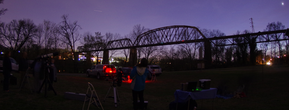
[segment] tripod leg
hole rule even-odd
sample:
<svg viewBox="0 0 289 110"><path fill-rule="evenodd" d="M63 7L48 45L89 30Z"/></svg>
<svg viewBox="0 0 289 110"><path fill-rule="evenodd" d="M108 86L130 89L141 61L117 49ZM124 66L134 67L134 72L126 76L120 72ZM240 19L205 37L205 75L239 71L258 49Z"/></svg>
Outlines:
<svg viewBox="0 0 289 110"><path fill-rule="evenodd" d="M114 95L114 99L115 107L117 107L117 100L118 96L117 98L117 92L116 87L113 87Z"/></svg>
<svg viewBox="0 0 289 110"><path fill-rule="evenodd" d="M44 86L46 79L42 82L42 83L38 91L38 93L40 93L42 89L43 85Z"/></svg>
<svg viewBox="0 0 289 110"><path fill-rule="evenodd" d="M48 81L50 89L52 89L55 94L56 96L57 94L53 86L52 85L51 81L49 79Z"/></svg>
<svg viewBox="0 0 289 110"><path fill-rule="evenodd" d="M117 88L116 90L117 99L118 103L120 100Z"/></svg>
<svg viewBox="0 0 289 110"><path fill-rule="evenodd" d="M108 94L109 94L111 88L110 86L109 90L108 90L104 100L105 103L105 99L106 99Z"/></svg>
<svg viewBox="0 0 289 110"><path fill-rule="evenodd" d="M45 97L47 97L47 79L45 79L45 89L44 87L45 91Z"/></svg>
<svg viewBox="0 0 289 110"><path fill-rule="evenodd" d="M27 72L28 71L26 71L23 77L24 77L21 82L20 87L20 92L25 85L25 80L28 84L28 80L27 77L28 79Z"/></svg>
<svg viewBox="0 0 289 110"><path fill-rule="evenodd" d="M22 81L20 85L20 90L18 91L21 91L24 85L24 83L26 79L26 73L25 76Z"/></svg>

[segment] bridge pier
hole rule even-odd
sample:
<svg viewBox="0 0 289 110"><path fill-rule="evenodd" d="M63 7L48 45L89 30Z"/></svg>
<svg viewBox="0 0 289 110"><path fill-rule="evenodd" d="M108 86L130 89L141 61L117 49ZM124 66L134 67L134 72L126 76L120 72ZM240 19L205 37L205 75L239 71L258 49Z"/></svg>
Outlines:
<svg viewBox="0 0 289 110"><path fill-rule="evenodd" d="M137 63L137 50L134 46L133 48L130 48L129 62L129 66L132 67L136 65Z"/></svg>
<svg viewBox="0 0 289 110"><path fill-rule="evenodd" d="M86 67L89 67L87 69L91 67L92 66L91 57L91 52L86 52Z"/></svg>
<svg viewBox="0 0 289 110"><path fill-rule="evenodd" d="M204 45L205 49L204 54L205 64L205 68L210 68L212 63L211 47L211 42L209 40L205 40L207 41L204 41Z"/></svg>
<svg viewBox="0 0 289 110"><path fill-rule="evenodd" d="M102 64L109 64L109 50L104 50L103 53L103 59Z"/></svg>

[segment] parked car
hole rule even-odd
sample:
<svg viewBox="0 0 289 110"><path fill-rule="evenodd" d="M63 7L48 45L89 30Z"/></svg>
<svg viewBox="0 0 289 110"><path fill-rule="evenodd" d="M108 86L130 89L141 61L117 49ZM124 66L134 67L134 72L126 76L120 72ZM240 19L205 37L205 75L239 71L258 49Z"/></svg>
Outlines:
<svg viewBox="0 0 289 110"><path fill-rule="evenodd" d="M154 74L158 76L158 75L162 74L162 70L160 66L158 65L148 65L147 67L151 74Z"/></svg>
<svg viewBox="0 0 289 110"><path fill-rule="evenodd" d="M86 75L88 76L86 77L95 76L96 76L97 79L101 79L101 77L110 77L110 78L116 75L116 69L114 65L106 64L102 64L98 65L94 65L89 69L87 69Z"/></svg>
<svg viewBox="0 0 289 110"><path fill-rule="evenodd" d="M130 74L132 70L132 68L130 67L124 67L120 68L123 73L122 72L123 77L127 79L128 75L130 75Z"/></svg>
<svg viewBox="0 0 289 110"><path fill-rule="evenodd" d="M11 64L12 70L13 71L18 71L19 66L17 62L12 58L10 57ZM3 72L3 59L4 58L0 57L0 72Z"/></svg>

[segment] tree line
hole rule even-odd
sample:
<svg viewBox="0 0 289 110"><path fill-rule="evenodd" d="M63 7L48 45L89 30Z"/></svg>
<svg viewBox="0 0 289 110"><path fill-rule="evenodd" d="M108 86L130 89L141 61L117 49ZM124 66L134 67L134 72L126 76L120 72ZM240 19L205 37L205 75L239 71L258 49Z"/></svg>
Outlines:
<svg viewBox="0 0 289 110"><path fill-rule="evenodd" d="M30 19L13 20L7 23L1 22L0 20L0 44L4 47L15 52L20 51L29 51L34 58L38 55L58 51L61 49L65 49L70 53L71 59L76 51L83 51L96 50L100 48L106 47L109 41L125 38L131 39L131 41L136 40L137 36L149 30L149 29L139 24L134 26L132 31L127 35L122 36L119 34L107 33L103 34L97 31L93 33L88 32L83 34L79 33L81 27L76 20L72 22L68 19L68 15L62 15L62 20L58 24L48 20L45 20L41 23L37 25ZM273 38L276 42L265 42L261 44L256 44L257 37L253 36L247 36L235 38L233 39L238 45L226 46L221 46L211 45L213 64L219 65L236 63L239 64L255 64L258 55L264 57L268 56L273 57L278 56L282 57L283 53L288 55L289 44L289 40L279 41L281 39L288 39L288 36L281 34L270 34L257 38L268 40ZM158 46L137 48L138 59L144 57L148 59L150 64L159 64L170 69L174 69L178 68L189 69L196 68L197 63L202 59L203 51L203 43L199 42L200 43L190 43L166 46ZM110 50L109 52L110 58L114 58L120 62L118 65L127 65L129 54L129 49L124 49L120 50ZM201 31L207 38L225 36L225 34L219 30L200 29ZM285 29L285 25L280 22L271 22L265 27L264 31L271 31ZM211 42L218 45L226 44L226 40L215 40ZM248 30L237 31L235 35L253 33ZM96 51L91 53L97 57L101 56L102 52ZM3 16L8 9L0 9L0 16ZM0 0L0 5L4 1ZM77 45L78 42L82 45ZM178 65L183 64L185 65Z"/></svg>

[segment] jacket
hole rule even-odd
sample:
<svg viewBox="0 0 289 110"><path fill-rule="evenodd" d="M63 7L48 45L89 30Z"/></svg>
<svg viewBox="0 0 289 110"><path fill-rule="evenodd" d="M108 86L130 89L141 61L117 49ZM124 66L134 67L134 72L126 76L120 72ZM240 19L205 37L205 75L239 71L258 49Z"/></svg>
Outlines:
<svg viewBox="0 0 289 110"><path fill-rule="evenodd" d="M145 81L147 77L149 74L149 72L147 68L145 67L139 67L135 66L132 70L130 74L130 78L132 78L131 89L133 89L135 91L140 91L144 90L145 86Z"/></svg>

